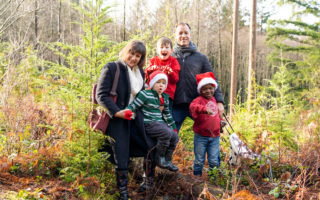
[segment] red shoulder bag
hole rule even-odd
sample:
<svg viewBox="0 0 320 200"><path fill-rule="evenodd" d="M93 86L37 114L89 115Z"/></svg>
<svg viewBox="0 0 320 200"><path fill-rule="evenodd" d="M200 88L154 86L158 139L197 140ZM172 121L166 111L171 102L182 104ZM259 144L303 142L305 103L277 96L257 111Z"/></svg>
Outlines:
<svg viewBox="0 0 320 200"><path fill-rule="evenodd" d="M98 104L95 97L96 93L97 84L95 84L93 85L92 94L92 109L89 115L87 122L89 126L95 130L101 131L104 135L105 133L109 123L110 117L105 111L103 111L99 112L94 106L96 104ZM113 83L111 92L110 93L110 97L112 101L116 103L117 97L116 89L118 84L120 71L118 63L116 61L116 71Z"/></svg>

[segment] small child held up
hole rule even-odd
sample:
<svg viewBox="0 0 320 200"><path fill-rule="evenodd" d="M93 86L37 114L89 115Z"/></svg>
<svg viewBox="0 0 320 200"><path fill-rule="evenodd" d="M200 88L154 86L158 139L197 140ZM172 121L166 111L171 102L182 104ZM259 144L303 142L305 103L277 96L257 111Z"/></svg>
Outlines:
<svg viewBox="0 0 320 200"><path fill-rule="evenodd" d="M140 108L143 113L144 117L144 123L146 132L151 138L155 138L157 140L156 153L156 161L157 165L161 168L167 169L171 171L178 171L178 167L175 166L172 162L172 156L178 142L179 138L174 121L169 110L169 95L163 92L166 90L168 82L168 78L166 74L161 71L155 71L150 74L148 84L151 89L149 90L144 90L140 91L132 103L128 105L127 109L130 109L125 111L125 118L130 120L133 112Z"/></svg>
<svg viewBox="0 0 320 200"><path fill-rule="evenodd" d="M168 86L165 92L165 93L169 94L170 98L170 111L172 111L172 105L176 88L176 83L178 82L179 78L180 66L178 60L174 57L170 56L173 51L173 47L172 42L169 38L165 37L161 37L157 42L157 54L159 55L154 57L149 60L149 65L145 70L145 78L147 82L148 82L150 78L150 74L155 71L159 70L165 73L168 77L168 82L167 84Z"/></svg>
<svg viewBox="0 0 320 200"><path fill-rule="evenodd" d="M212 72L205 73L196 75L197 85L198 83L197 90L200 95L195 99L191 102L189 109L194 121L193 129L194 133L194 152L195 156L194 165L194 175L202 176L202 171L206 156L207 153L207 157L209 166L209 170L211 170L215 167L219 168L220 162L220 155L219 157L220 149L220 124L221 120L219 114L217 103L213 95L218 85Z"/></svg>

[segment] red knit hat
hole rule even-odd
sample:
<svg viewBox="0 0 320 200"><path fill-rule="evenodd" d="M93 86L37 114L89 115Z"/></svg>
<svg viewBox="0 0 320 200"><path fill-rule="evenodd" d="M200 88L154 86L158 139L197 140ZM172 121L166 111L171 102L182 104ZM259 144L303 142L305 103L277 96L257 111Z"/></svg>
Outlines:
<svg viewBox="0 0 320 200"><path fill-rule="evenodd" d="M217 82L215 81L215 77L213 73L211 72L207 72L205 73L204 73L196 75L196 78L198 86L197 89L198 93L200 93L200 91L201 87L202 87L208 84L212 84L214 86L215 90L218 86Z"/></svg>
<svg viewBox="0 0 320 200"><path fill-rule="evenodd" d="M167 87L168 83L168 79L167 75L163 72L159 70L152 72L149 77L149 79L147 83L150 87L152 89L154 85L158 80L165 79L166 81L165 90Z"/></svg>

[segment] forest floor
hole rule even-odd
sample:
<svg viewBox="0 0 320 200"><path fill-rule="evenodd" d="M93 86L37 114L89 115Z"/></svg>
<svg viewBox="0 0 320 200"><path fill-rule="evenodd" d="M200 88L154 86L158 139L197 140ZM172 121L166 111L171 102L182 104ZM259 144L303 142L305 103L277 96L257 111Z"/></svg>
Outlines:
<svg viewBox="0 0 320 200"><path fill-rule="evenodd" d="M53 178L46 180L39 177L19 177L9 173L5 172L6 173L0 173L0 200L31 199L68 199L72 200L75 199L79 199L77 196L77 192L73 189L71 185L66 183L61 180L57 178Z"/></svg>
<svg viewBox="0 0 320 200"><path fill-rule="evenodd" d="M309 187L299 188L294 192L287 191L287 194L283 194L277 198L273 195L268 193L275 188L275 184L253 177L247 176L248 184L246 185L241 184L239 179L237 183L227 183L227 187L232 185L232 189L227 190L220 186L217 181L210 181L206 170L204 170L203 176L199 178L193 175L192 170L193 161L192 156L192 152L187 150L180 146L176 150L173 161L179 168L179 172L175 173L165 170L157 168L156 175L155 186L152 191L148 191L143 193L138 193L139 184L142 182L142 164L141 160L137 159L130 173L129 187L129 192L132 200L149 199L158 200L162 199L171 200L207 199L211 200L222 199L236 200L240 199L249 200L293 199L298 200L307 199L320 200L320 180L315 184ZM67 183L55 176L48 178L44 178L41 176L33 176L22 173L17 174L11 173L10 170L1 170L6 168L1 162L0 164L0 200L13 200L20 199L43 200L47 199L58 200L65 200L86 199L88 198L81 198L79 194L79 189L75 188L75 183ZM116 185L114 185L114 191L105 191L110 194L117 192Z"/></svg>

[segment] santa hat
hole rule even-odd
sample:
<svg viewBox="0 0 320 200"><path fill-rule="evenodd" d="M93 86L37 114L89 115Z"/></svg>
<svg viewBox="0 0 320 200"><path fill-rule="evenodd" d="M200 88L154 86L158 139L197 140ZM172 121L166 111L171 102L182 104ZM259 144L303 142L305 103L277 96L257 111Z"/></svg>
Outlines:
<svg viewBox="0 0 320 200"><path fill-rule="evenodd" d="M154 85L158 80L165 79L166 83L165 85L165 89L167 88L168 82L168 78L166 74L163 72L158 70L156 71L155 71L150 74L148 83L147 83L150 87L152 89Z"/></svg>
<svg viewBox="0 0 320 200"><path fill-rule="evenodd" d="M215 81L215 77L213 73L211 72L207 72L205 73L196 75L197 85L198 83L197 90L199 94L200 92L201 87L202 87L208 84L212 84L214 86L215 90L218 86L217 82Z"/></svg>

